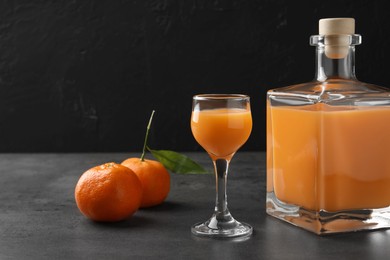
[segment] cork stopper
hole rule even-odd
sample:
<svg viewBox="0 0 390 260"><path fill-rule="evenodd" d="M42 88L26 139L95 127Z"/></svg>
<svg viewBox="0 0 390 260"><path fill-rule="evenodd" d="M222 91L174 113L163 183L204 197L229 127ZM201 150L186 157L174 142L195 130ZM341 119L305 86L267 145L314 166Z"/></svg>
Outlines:
<svg viewBox="0 0 390 260"><path fill-rule="evenodd" d="M328 18L324 19L319 19L319 34L325 37L325 54L328 58L333 59L340 59L345 58L348 54L349 49L350 41L349 35L353 35L355 32L355 20L352 18Z"/></svg>
<svg viewBox="0 0 390 260"><path fill-rule="evenodd" d="M355 33L355 19L353 18L326 18L324 19L320 19L319 22L319 34L322 35L351 35Z"/></svg>

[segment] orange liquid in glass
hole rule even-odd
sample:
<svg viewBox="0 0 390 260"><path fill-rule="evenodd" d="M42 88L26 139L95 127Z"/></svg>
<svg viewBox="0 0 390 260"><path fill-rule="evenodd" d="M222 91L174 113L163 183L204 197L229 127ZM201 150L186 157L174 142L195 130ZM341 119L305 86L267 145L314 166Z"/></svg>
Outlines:
<svg viewBox="0 0 390 260"><path fill-rule="evenodd" d="M211 110L194 111L192 112L191 125L192 132L196 140L209 154L218 158L227 158L236 152L248 139L252 128L252 120L250 111L242 109L209 109Z"/></svg>
<svg viewBox="0 0 390 260"><path fill-rule="evenodd" d="M377 107L333 107L323 104L318 104L313 106L301 107L272 107L269 111L270 120L267 125L272 126L271 136L267 136L268 141L272 142L268 162L268 170L273 172L273 179L274 191L277 198L284 202L301 206L314 210L322 209L330 211L353 209L376 208L389 207L390 200L390 109Z"/></svg>

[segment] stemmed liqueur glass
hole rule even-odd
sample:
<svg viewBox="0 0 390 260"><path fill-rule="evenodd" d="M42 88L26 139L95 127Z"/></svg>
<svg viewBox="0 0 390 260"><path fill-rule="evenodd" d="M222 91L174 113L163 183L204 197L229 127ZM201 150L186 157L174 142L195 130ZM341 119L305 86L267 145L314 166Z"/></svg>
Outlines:
<svg viewBox="0 0 390 260"><path fill-rule="evenodd" d="M191 121L191 129L194 137L199 144L206 150L213 161L215 171L216 183L216 203L214 212L211 218L205 222L193 225L191 229L192 233L199 236L216 237L232 237L249 236L253 230L250 225L236 221L229 212L227 205L226 187L229 163L233 156L242 145L246 142L250 135L252 127L252 121L249 96L238 94L203 94L193 96L193 103Z"/></svg>

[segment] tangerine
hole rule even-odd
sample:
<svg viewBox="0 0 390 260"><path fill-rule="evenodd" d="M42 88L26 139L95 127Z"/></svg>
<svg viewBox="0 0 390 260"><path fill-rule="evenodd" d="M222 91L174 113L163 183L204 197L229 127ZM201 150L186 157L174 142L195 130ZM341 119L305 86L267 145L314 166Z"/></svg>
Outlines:
<svg viewBox="0 0 390 260"><path fill-rule="evenodd" d="M136 174L130 169L119 164L113 163L106 163L92 168L83 173L78 182L75 189L75 200L80 211L87 217L95 221L101 221L112 222L122 220L134 214L138 209L140 205L142 197L142 185Z"/></svg>
<svg viewBox="0 0 390 260"><path fill-rule="evenodd" d="M138 177L142 184L143 192L141 206L143 208L154 206L161 204L166 198L170 190L170 177L169 173L164 166L160 162L153 160L144 159L136 158L129 158L122 162L121 164L131 169Z"/></svg>

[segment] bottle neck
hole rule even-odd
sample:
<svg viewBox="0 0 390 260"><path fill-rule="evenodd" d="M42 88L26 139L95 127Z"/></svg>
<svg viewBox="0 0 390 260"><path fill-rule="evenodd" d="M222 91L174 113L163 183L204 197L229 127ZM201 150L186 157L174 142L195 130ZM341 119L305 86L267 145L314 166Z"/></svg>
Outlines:
<svg viewBox="0 0 390 260"><path fill-rule="evenodd" d="M314 35L310 37L310 45L316 46L316 81L327 81L333 79L356 80L355 71L355 46L361 44L361 37L359 34L345 35L339 35Z"/></svg>
<svg viewBox="0 0 390 260"><path fill-rule="evenodd" d="M316 47L316 80L321 82L333 79L356 80L355 69L355 46L352 45L344 47L347 49L345 51L346 55L340 58L331 57L331 55L327 55L326 46L321 45Z"/></svg>

